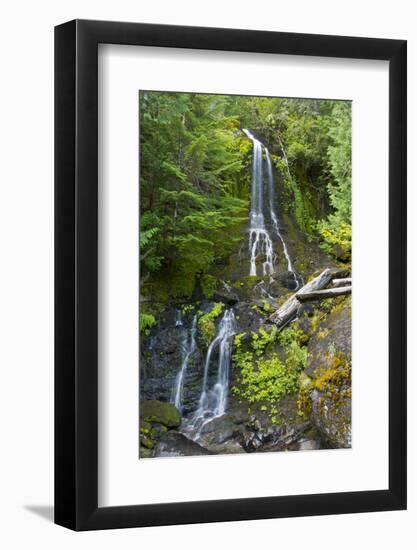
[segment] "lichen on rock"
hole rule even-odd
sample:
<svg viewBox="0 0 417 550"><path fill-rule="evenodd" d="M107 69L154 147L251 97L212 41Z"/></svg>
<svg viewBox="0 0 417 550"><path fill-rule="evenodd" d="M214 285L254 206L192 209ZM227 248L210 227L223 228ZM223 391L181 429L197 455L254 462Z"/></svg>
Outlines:
<svg viewBox="0 0 417 550"><path fill-rule="evenodd" d="M306 368L303 374L304 378L303 382L300 386L299 399L300 410L309 418L329 446L337 448L349 448L351 444L351 297L335 304L322 323L318 325L315 333L311 336L308 347L309 354Z"/></svg>

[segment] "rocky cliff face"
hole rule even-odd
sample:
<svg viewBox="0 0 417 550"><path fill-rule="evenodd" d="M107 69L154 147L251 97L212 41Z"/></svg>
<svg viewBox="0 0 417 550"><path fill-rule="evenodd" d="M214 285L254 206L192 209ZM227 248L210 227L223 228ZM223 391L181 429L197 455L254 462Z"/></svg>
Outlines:
<svg viewBox="0 0 417 550"><path fill-rule="evenodd" d="M330 447L341 448L351 447L351 297L343 297L319 323L310 339L308 346L308 361L303 377L301 393L305 412L324 440Z"/></svg>

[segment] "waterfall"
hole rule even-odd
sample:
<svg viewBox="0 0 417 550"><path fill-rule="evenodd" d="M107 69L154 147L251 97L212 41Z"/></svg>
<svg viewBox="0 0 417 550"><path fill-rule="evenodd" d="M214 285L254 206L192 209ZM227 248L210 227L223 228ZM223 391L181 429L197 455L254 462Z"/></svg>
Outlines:
<svg viewBox="0 0 417 550"><path fill-rule="evenodd" d="M284 255L287 263L287 270L292 273L296 287L294 290L298 289L302 280L299 278L293 268L291 259L286 243L280 230L278 219L274 207L274 180L273 175L272 162L270 156L269 151L265 146L265 151L267 164L268 180L268 191L270 214L272 224L277 235L282 244L283 248Z"/></svg>
<svg viewBox="0 0 417 550"><path fill-rule="evenodd" d="M175 326L178 327L182 327L183 325L182 317L182 313L181 309L177 309L176 311Z"/></svg>
<svg viewBox="0 0 417 550"><path fill-rule="evenodd" d="M265 226L264 212L263 189L263 145L247 129L242 130L253 143L253 168L252 177L251 200L249 240L250 268L250 276L257 276L257 270L256 261L259 255L263 256L265 260L262 265L262 275L272 274L274 271L273 259L274 255L273 247L271 238Z"/></svg>
<svg viewBox="0 0 417 550"><path fill-rule="evenodd" d="M300 280L293 268L291 258L284 238L281 232L277 215L274 206L274 181L272 165L269 150L246 129L242 129L245 134L253 143L253 165L251 199L250 226L249 246L250 256L250 275L257 275L256 266L256 260L259 254L263 254L265 258L263 265L263 275L274 273L274 252L271 238L265 226L265 212L263 197L263 150L265 153L267 168L267 177L268 187L267 191L268 199L267 211L273 228L282 245L287 265L287 270L293 274L294 280L296 286L295 291L300 287Z"/></svg>
<svg viewBox="0 0 417 550"><path fill-rule="evenodd" d="M191 421L192 427L196 437L201 433L201 429L206 423L214 418L222 415L226 412L229 384L230 365L231 361L233 337L235 333L235 317L232 309L225 310L225 312L219 324L215 335L208 348L205 363L202 389L198 408ZM211 389L208 381L209 369L214 351L218 351L216 381Z"/></svg>
<svg viewBox="0 0 417 550"><path fill-rule="evenodd" d="M182 409L183 390L184 384L184 379L190 357L196 349L196 342L197 318L197 314L194 314L190 331L185 332L181 345L182 349L183 357L180 369L176 377L172 393L171 401L181 413Z"/></svg>
<svg viewBox="0 0 417 550"><path fill-rule="evenodd" d="M232 287L227 283L224 281L222 280L220 281L223 286L227 292L231 292L232 291Z"/></svg>

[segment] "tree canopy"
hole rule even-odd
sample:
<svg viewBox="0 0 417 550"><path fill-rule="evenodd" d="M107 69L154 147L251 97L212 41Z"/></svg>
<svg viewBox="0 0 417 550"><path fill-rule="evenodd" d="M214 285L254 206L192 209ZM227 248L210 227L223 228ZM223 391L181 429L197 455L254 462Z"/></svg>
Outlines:
<svg viewBox="0 0 417 550"><path fill-rule="evenodd" d="M143 295L158 293L158 300L173 298L190 298L197 285L206 286L213 267L235 252L246 235L245 230L248 218L250 195L252 144L240 130L245 127L255 131L268 146L273 162L282 175L284 183L283 208L294 213L298 227L312 238L320 239L326 250L331 253L333 245L350 247L351 187L351 106L349 102L336 101L213 95L190 93L140 92L140 213L141 291Z"/></svg>

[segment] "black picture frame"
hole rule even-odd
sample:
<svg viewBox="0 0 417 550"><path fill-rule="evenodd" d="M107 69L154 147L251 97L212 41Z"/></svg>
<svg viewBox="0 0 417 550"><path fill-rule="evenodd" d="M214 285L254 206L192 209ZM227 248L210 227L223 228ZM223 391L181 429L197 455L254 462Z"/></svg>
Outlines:
<svg viewBox="0 0 417 550"><path fill-rule="evenodd" d="M97 21L74 20L55 27L55 393L55 523L76 530L86 530L317 515L406 509L406 41L212 28L205 28ZM212 50L214 56L216 50L380 60L389 61L389 476L389 488L385 490L254 498L111 507L98 507L98 313L98 45L107 43Z"/></svg>

